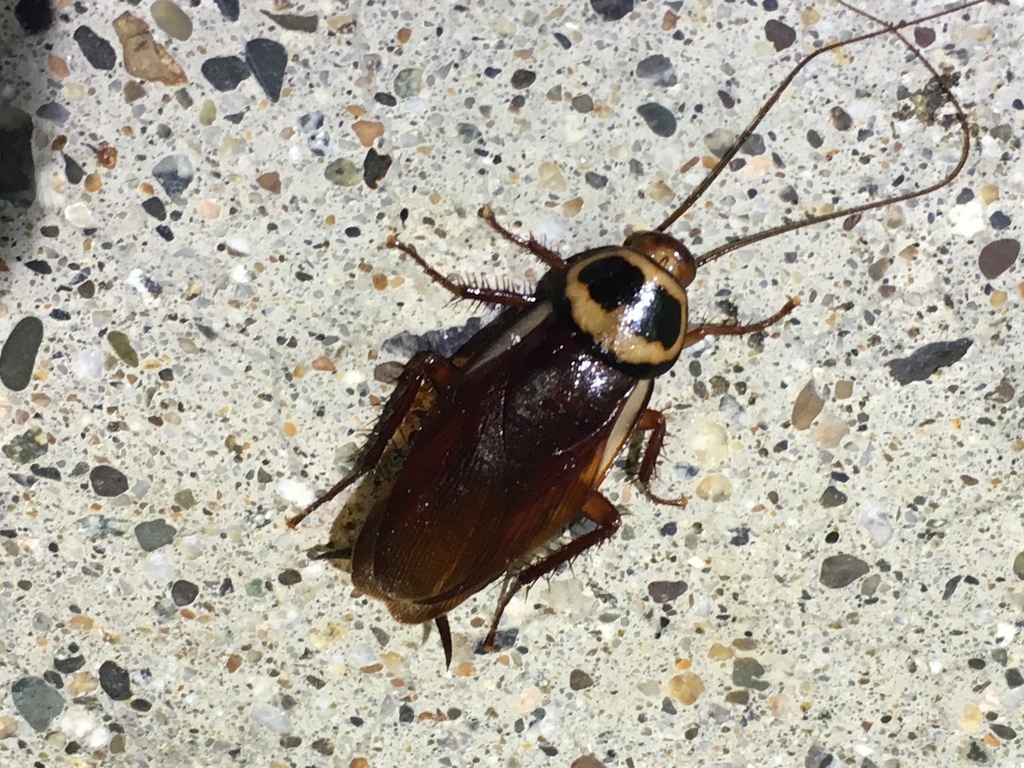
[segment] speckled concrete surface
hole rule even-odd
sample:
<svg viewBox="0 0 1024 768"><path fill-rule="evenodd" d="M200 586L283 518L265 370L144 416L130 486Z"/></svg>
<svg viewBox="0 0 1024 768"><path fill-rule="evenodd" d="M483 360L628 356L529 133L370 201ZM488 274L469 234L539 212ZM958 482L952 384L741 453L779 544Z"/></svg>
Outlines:
<svg viewBox="0 0 1024 768"><path fill-rule="evenodd" d="M248 3L58 4L48 21L36 2L0 3L0 108L5 132L0 207L0 362L4 500L0 513L0 763L4 766L672 766L1024 766L1024 517L1020 498L1024 429L1020 261L1024 113L1018 0L927 23L913 37L951 78L970 118L974 148L961 178L930 197L760 243L708 265L690 290L693 318L762 318L796 295L803 304L760 343L725 338L688 351L654 394L670 425L656 489L691 496L686 511L649 504L617 465L602 488L626 516L622 535L510 605L499 652L477 654L497 593L492 587L452 612L456 658L446 673L436 633L395 623L382 605L353 592L347 561L315 560L342 502L291 532L283 520L341 477L379 414L398 367L425 333L458 327L487 310L458 304L383 240L397 230L444 272L527 286L543 273L535 259L496 239L474 214L486 202L518 233L533 232L564 253L618 241L633 228L657 225L699 179L729 130L738 131L802 53L871 26L833 2L555 3ZM773 110L750 151L673 230L700 250L795 216L927 184L952 168L959 147L922 69L895 45L878 41L824 58ZM902 0L872 3L872 11L892 20L908 13ZM336 536L350 536L359 510L334 522Z"/></svg>

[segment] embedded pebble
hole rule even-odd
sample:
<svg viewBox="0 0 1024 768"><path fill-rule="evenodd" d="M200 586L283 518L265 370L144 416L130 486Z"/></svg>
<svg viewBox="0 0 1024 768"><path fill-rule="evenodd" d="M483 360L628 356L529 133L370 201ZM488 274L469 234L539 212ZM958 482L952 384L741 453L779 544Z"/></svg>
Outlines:
<svg viewBox="0 0 1024 768"><path fill-rule="evenodd" d="M250 69L246 62L237 56L221 56L207 59L201 66L201 72L214 88L221 92L234 90L239 84L250 76Z"/></svg>
<svg viewBox="0 0 1024 768"><path fill-rule="evenodd" d="M18 464L24 464L35 460L46 454L48 450L48 444L45 433L38 427L33 427L20 434L13 437L8 443L4 445L2 451L8 458Z"/></svg>
<svg viewBox="0 0 1024 768"><path fill-rule="evenodd" d="M870 568L869 564L853 555L840 554L827 557L822 561L819 577L820 583L826 587L834 589L846 587L869 572Z"/></svg>
<svg viewBox="0 0 1024 768"><path fill-rule="evenodd" d="M873 546L880 548L886 545L892 538L894 530L886 512L881 506L873 502L864 504L861 510L860 521L870 536Z"/></svg>
<svg viewBox="0 0 1024 768"><path fill-rule="evenodd" d="M138 367L139 363L139 357L127 335L118 331L111 331L107 333L106 339L118 357L123 362L131 367Z"/></svg>
<svg viewBox="0 0 1024 768"><path fill-rule="evenodd" d="M695 492L699 498L715 503L719 503L727 500L731 497L732 491L732 482L724 475L716 473L705 477L696 485Z"/></svg>
<svg viewBox="0 0 1024 768"><path fill-rule="evenodd" d="M248 42L245 47L245 58L249 68L256 79L272 102L277 102L280 98L283 81L288 58L286 49L279 43L268 39L258 38Z"/></svg>
<svg viewBox="0 0 1024 768"><path fill-rule="evenodd" d="M102 497L115 497L127 491L129 486L127 477L117 469L108 465L96 465L90 472L89 477L90 483L95 493Z"/></svg>
<svg viewBox="0 0 1024 768"><path fill-rule="evenodd" d="M155 0L149 8L154 21L160 29L177 40L186 41L192 36L193 26L187 14L176 4L170 0Z"/></svg>
<svg viewBox="0 0 1024 768"><path fill-rule="evenodd" d="M214 0L215 4L224 16L226 18L231 21L236 21L239 19L240 5L239 0Z"/></svg>
<svg viewBox="0 0 1024 768"><path fill-rule="evenodd" d="M675 117L668 109L661 105L653 102L649 102L639 106L636 110L652 132L661 137L670 137L677 131L677 121Z"/></svg>
<svg viewBox="0 0 1024 768"><path fill-rule="evenodd" d="M770 686L769 682L762 679L767 670L757 659L750 657L736 657L733 661L732 681L735 685L745 688L761 691L767 690Z"/></svg>
<svg viewBox="0 0 1024 768"><path fill-rule="evenodd" d="M18 0L14 7L14 16L26 35L33 35L47 30L52 26L54 19L53 7L50 0Z"/></svg>
<svg viewBox="0 0 1024 768"><path fill-rule="evenodd" d="M29 316L19 321L11 331L0 350L0 381L11 391L22 391L27 387L31 380L37 354L43 338L43 322L37 318Z"/></svg>
<svg viewBox="0 0 1024 768"><path fill-rule="evenodd" d="M669 87L676 84L677 80L671 60L662 54L656 54L643 59L637 64L635 72L639 78L659 87Z"/></svg>
<svg viewBox="0 0 1024 768"><path fill-rule="evenodd" d="M685 593L688 587L685 581L677 580L679 581L656 581L650 582L647 586L648 594L655 603L667 603L673 601Z"/></svg>
<svg viewBox="0 0 1024 768"><path fill-rule="evenodd" d="M174 58L169 54L164 46L155 42L146 22L126 11L114 20L113 25L122 47L126 70L132 75L145 81L160 82L169 86L188 84L188 77Z"/></svg>
<svg viewBox="0 0 1024 768"><path fill-rule="evenodd" d="M37 117L51 122L58 126L63 126L67 122L71 115L70 111L62 105L56 102L51 101L43 104L36 110Z"/></svg>
<svg viewBox="0 0 1024 768"><path fill-rule="evenodd" d="M188 156L180 154L164 156L153 168L153 174L169 196L178 197L191 184L194 174L194 169Z"/></svg>
<svg viewBox="0 0 1024 768"><path fill-rule="evenodd" d="M292 31L312 33L317 31L319 18L315 15L281 14L275 14L262 9L261 13L266 17L270 19L283 28Z"/></svg>
<svg viewBox="0 0 1024 768"><path fill-rule="evenodd" d="M392 158L388 155L383 155L379 154L371 147L364 159L363 171L362 175L364 183L371 189L377 189L380 183L386 176L393 162Z"/></svg>
<svg viewBox="0 0 1024 768"><path fill-rule="evenodd" d="M563 192L567 190L567 183L558 164L553 161L546 161L541 163L538 169L538 182L543 189L554 192Z"/></svg>
<svg viewBox="0 0 1024 768"><path fill-rule="evenodd" d="M721 158L734 145L737 138L737 134L731 130L726 128L716 128L711 133L707 134L703 137L704 144L714 157Z"/></svg>
<svg viewBox="0 0 1024 768"><path fill-rule="evenodd" d="M953 341L932 343L919 348L908 357L892 360L886 363L893 378L903 385L927 379L940 369L952 365L962 358L973 344L971 339L964 338Z"/></svg>
<svg viewBox="0 0 1024 768"><path fill-rule="evenodd" d="M154 551L172 542L177 532L176 528L168 524L161 518L140 523L135 527L134 532L142 550L148 552Z"/></svg>
<svg viewBox="0 0 1024 768"><path fill-rule="evenodd" d="M171 596L175 606L182 607L192 604L196 599L200 590L197 585L186 580L179 579L172 584L171 591Z"/></svg>
<svg viewBox="0 0 1024 768"><path fill-rule="evenodd" d="M407 68L402 70L396 75L393 86L394 92L397 97L401 99L409 99L419 95L423 87L423 70L418 68Z"/></svg>
<svg viewBox="0 0 1024 768"><path fill-rule="evenodd" d="M634 6L634 0L590 0L590 4L593 10L605 21L617 21L623 18L633 10Z"/></svg>
<svg viewBox="0 0 1024 768"><path fill-rule="evenodd" d="M798 394L792 409L791 420L794 430L807 430L821 412L824 406L824 400L816 393L813 381L809 381Z"/></svg>
<svg viewBox="0 0 1024 768"><path fill-rule="evenodd" d="M75 371L76 375L89 378L101 378L103 371L103 361L104 357L102 349L94 347L81 351L75 361Z"/></svg>
<svg viewBox="0 0 1024 768"><path fill-rule="evenodd" d="M48 729L55 718L60 715L65 705L65 698L42 678L29 676L16 680L11 687L11 699L15 709L35 731L42 732Z"/></svg>
<svg viewBox="0 0 1024 768"><path fill-rule="evenodd" d="M250 710L250 717L256 722L266 728L276 733L290 733L294 728L292 722L286 713L278 707L269 704L261 703L254 703Z"/></svg>
<svg viewBox="0 0 1024 768"><path fill-rule="evenodd" d="M105 661L99 667L99 682L102 689L110 698L116 701L125 701L131 698L131 679L128 671L113 661Z"/></svg>
<svg viewBox="0 0 1024 768"><path fill-rule="evenodd" d="M776 51L779 52L792 46L796 39L796 33L793 28L777 20L771 19L766 22L764 27L765 37L768 41L772 43Z"/></svg>
<svg viewBox="0 0 1024 768"><path fill-rule="evenodd" d="M989 243L982 248L978 260L979 268L986 279L993 280L998 277L1013 266L1019 256L1021 248L1019 241L1014 239L1001 239Z"/></svg>
<svg viewBox="0 0 1024 768"><path fill-rule="evenodd" d="M73 37L78 44L80 49L90 65L99 70L112 70L117 61L116 53L111 43L99 35L88 26L82 25L75 30Z"/></svg>
<svg viewBox="0 0 1024 768"><path fill-rule="evenodd" d="M687 707L695 704L705 689L702 679L694 672L688 670L672 677L669 681L669 694L675 699Z"/></svg>
<svg viewBox="0 0 1024 768"><path fill-rule="evenodd" d="M339 186L348 187L356 186L361 182L363 174L361 169L354 163L347 159L343 158L339 158L328 165L324 171L324 177L328 181Z"/></svg>
<svg viewBox="0 0 1024 768"><path fill-rule="evenodd" d="M92 210L85 202L76 202L66 207L64 211L64 218L72 225L79 228L87 228L92 226L94 221Z"/></svg>

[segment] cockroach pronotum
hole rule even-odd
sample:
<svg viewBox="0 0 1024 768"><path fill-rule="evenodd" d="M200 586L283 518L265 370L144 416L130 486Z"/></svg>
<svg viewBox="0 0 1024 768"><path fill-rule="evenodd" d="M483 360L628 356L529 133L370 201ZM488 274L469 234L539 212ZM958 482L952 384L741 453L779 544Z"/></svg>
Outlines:
<svg viewBox="0 0 1024 768"><path fill-rule="evenodd" d="M461 284L433 269L414 248L391 235L386 243L410 257L432 280L457 297L506 308L451 358L424 352L410 360L358 462L345 478L288 523L293 526L375 468L426 385L435 392L395 475L375 501L352 550L352 582L361 591L384 602L397 620L407 623L436 622L449 666L453 648L446 614L502 575L507 576L484 645L493 648L500 617L514 594L615 534L620 525L620 513L598 489L611 465L635 432L649 432L636 478L647 497L658 503L685 506L687 500L661 498L650 485L667 429L663 414L648 407L655 378L669 370L683 350L709 335L739 336L766 330L792 312L799 301L793 297L771 316L756 322L687 324L687 289L700 267L737 249L802 228L929 194L950 183L963 169L971 149L967 119L949 86L900 30L987 2L975 0L908 22L889 24L840 0L841 4L880 25L877 30L822 47L799 62L691 195L654 230L631 234L621 246L598 247L565 259L532 238L522 238L502 226L488 207L479 214L499 236L531 252L549 268L532 293ZM963 140L959 162L944 178L922 189L785 224L717 247L697 257L666 231L692 206L735 156L794 77L815 58L831 50L885 35L895 36L928 71L956 114ZM550 543L582 514L597 526L552 549ZM533 563L523 560L547 546Z"/></svg>

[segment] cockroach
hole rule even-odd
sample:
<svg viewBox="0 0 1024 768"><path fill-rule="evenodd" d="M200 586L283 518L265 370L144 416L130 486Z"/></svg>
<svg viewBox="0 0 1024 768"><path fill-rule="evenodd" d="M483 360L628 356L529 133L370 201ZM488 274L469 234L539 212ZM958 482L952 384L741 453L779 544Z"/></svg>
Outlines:
<svg viewBox="0 0 1024 768"><path fill-rule="evenodd" d="M683 350L708 336L741 336L766 330L791 313L800 302L794 297L768 318L740 325L734 322L687 324L687 290L699 268L739 248L798 229L929 194L950 183L963 169L971 149L967 118L947 84L901 30L987 1L975 0L913 21L890 24L844 4L882 28L822 47L799 62L692 194L655 229L629 235L622 246L597 247L565 259L533 238L522 238L501 225L488 207L479 216L501 237L535 255L549 268L532 293L458 283L437 271L410 245L391 235L386 244L408 256L435 282L455 296L505 308L452 358L424 352L411 359L353 470L317 501L287 522L292 527L376 467L425 386L435 393L393 478L376 499L352 549L352 581L361 592L383 601L401 623L436 622L449 666L453 649L447 613L504 574L506 579L483 646L492 650L502 614L515 593L613 536L620 526L620 514L599 489L610 466L636 431L649 433L637 475L638 484L651 501L684 507L687 499L665 499L652 491L651 482L666 433L666 417L648 407L655 379L671 368ZM964 141L958 164L943 179L926 188L781 225L693 256L683 243L666 233L729 164L794 77L818 56L835 49L891 33L926 67L956 114ZM597 527L553 548L551 544L581 514ZM524 566L525 559L547 545L545 553Z"/></svg>

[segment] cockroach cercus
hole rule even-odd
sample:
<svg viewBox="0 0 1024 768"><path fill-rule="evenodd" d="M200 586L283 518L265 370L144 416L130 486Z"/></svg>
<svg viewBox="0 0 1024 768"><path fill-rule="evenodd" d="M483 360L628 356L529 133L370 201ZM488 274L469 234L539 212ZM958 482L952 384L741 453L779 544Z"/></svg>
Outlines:
<svg viewBox="0 0 1024 768"><path fill-rule="evenodd" d="M451 358L424 352L411 359L358 461L345 478L288 523L293 526L375 468L425 386L435 393L393 478L375 500L352 550L352 579L358 590L383 601L397 620L407 623L436 622L450 666L452 646L447 613L499 577L506 576L485 643L492 649L501 615L516 592L613 536L620 525L620 514L599 488L612 463L636 431L649 432L636 479L647 497L658 503L685 507L686 499L663 499L650 486L666 432L665 416L648 407L655 378L669 370L684 349L710 335L739 336L766 330L792 312L800 302L794 297L768 318L749 323L687 323L687 289L700 267L739 248L804 227L925 195L950 183L964 167L971 147L966 116L942 77L900 30L987 2L966 2L910 22L891 24L837 1L880 26L874 31L822 47L799 62L692 194L655 229L630 235L622 245L594 248L565 259L532 238L522 238L504 228L486 206L479 215L503 238L531 252L549 268L532 293L462 284L439 273L411 246L391 235L386 244L406 254L435 282L456 296L506 308ZM695 256L666 230L687 211L730 162L792 79L814 59L831 50L891 34L927 69L957 116L963 140L959 162L945 177L924 189L782 224ZM581 514L597 526L553 548L551 543Z"/></svg>

